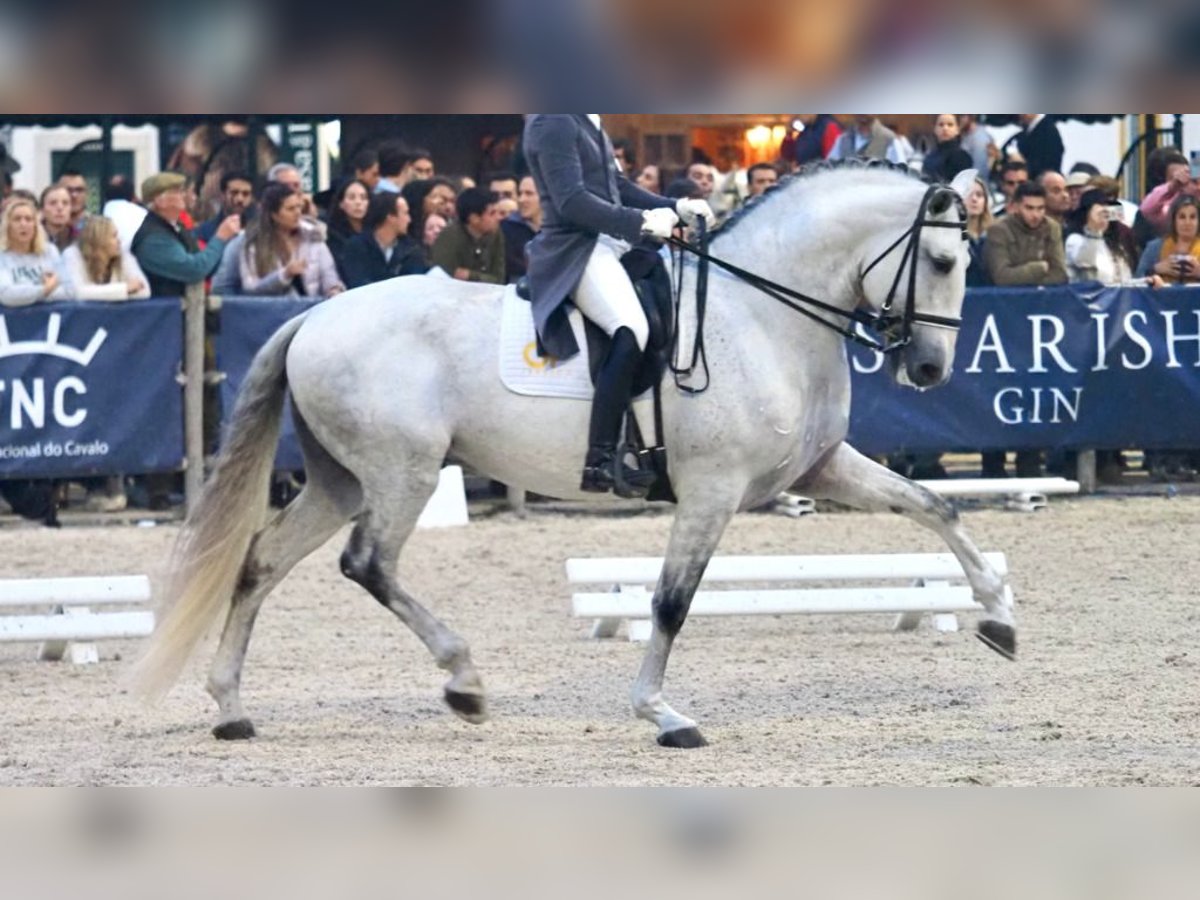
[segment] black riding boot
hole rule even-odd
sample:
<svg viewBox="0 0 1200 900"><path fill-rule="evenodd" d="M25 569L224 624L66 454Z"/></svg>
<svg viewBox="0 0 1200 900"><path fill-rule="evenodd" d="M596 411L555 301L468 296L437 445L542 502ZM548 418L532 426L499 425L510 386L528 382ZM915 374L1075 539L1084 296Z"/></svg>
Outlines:
<svg viewBox="0 0 1200 900"><path fill-rule="evenodd" d="M656 479L655 474L630 467L618 458L617 443L622 419L629 405L633 382L642 353L631 330L623 327L618 329L612 340L608 354L597 375L589 432L589 446L581 481L581 489L590 492L607 492L615 489L619 495L627 497L644 497Z"/></svg>

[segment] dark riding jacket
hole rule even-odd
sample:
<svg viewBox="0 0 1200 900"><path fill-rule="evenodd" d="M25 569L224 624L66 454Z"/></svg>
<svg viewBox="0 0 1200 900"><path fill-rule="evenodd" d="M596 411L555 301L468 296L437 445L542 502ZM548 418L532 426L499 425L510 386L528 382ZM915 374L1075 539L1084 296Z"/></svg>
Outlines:
<svg viewBox="0 0 1200 900"><path fill-rule="evenodd" d="M544 227L528 244L528 276L536 328L544 351L562 360L574 356L579 350L567 318L565 304L576 288L601 232L636 244L641 235L642 209L674 207L675 201L640 189L619 172L610 140L586 115L530 115L525 128L522 147L541 198Z"/></svg>

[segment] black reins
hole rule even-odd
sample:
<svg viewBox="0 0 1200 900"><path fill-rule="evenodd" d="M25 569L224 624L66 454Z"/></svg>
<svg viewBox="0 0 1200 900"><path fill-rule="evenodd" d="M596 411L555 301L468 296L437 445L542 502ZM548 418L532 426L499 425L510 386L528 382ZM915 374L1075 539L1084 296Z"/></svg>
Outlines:
<svg viewBox="0 0 1200 900"><path fill-rule="evenodd" d="M696 221L697 239L695 244L672 236L667 242L679 251L681 263L684 251L697 257L697 322L690 361L684 366L675 366L677 345L672 347L671 367L678 388L689 393L700 393L708 387L709 375L703 339L709 263L716 265L784 305L860 345L885 354L897 351L910 344L914 324L956 329L961 328L961 319L917 312L915 307L917 255L922 228L956 228L967 240L965 207L960 197L953 196L963 220L959 223L935 221L927 218L928 206L934 195L949 188L932 184L925 192L913 224L867 266L859 277L860 283L879 264L903 243L908 240L887 297L877 312L859 308L845 310L739 267L708 252L708 231L702 218ZM908 271L907 300L902 316L893 312L895 300L906 265ZM681 384L679 379L691 376L698 361L704 365L705 384L698 388ZM683 265L677 265L675 343L677 344ZM883 340L860 333L853 325L861 325L879 334ZM826 319L819 312L846 319L846 326Z"/></svg>

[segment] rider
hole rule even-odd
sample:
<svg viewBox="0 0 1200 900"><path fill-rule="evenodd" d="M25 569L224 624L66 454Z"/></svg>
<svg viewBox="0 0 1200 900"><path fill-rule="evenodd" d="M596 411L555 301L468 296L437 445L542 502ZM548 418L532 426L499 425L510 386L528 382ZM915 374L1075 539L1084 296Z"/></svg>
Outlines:
<svg viewBox="0 0 1200 900"><path fill-rule="evenodd" d="M636 293L619 259L629 246L646 236L665 241L681 218L688 225L702 217L711 225L716 219L706 200L672 200L643 190L624 177L615 159L612 146L597 115L532 115L525 124L523 151L542 200L543 228L528 244L528 273L534 318L543 351L559 359L571 358L579 349L566 315L568 300L612 338L610 349L598 373L589 429L589 445L580 484L583 491L608 492L616 486L619 465L621 479L635 494L645 494L655 476L624 465L616 450L622 417L629 403L634 376L647 342L648 324Z"/></svg>

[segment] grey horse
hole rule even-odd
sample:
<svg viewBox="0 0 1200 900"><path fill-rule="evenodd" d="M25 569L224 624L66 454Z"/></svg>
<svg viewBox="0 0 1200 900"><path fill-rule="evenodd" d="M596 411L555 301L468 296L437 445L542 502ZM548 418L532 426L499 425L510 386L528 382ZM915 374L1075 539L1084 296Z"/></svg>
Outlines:
<svg viewBox="0 0 1200 900"><path fill-rule="evenodd" d="M448 455L499 481L563 499L596 499L578 491L578 463L585 451L589 404L577 400L527 397L506 390L497 376L502 288L415 275L348 291L285 323L257 354L239 395L228 439L202 497L183 526L172 557L159 624L134 672L135 684L153 697L165 694L202 638L223 613L226 619L207 684L220 709L215 737L237 740L255 735L239 698L240 675L256 615L265 598L295 564L353 521L340 569L414 631L449 677L443 696L454 713L474 724L486 719L485 693L466 641L431 614L397 579L397 561ZM654 599L652 636L631 693L635 714L654 723L662 746L693 747L706 743L694 721L672 709L661 693L667 660L702 574L732 516L799 482L806 494L866 509L900 512L940 534L961 563L984 614L977 631L986 644L1012 658L1016 631L1001 579L968 537L951 504L870 460L845 443L852 397L844 335L777 302L741 279L715 268L710 278L705 335L712 386L696 396L664 387L662 420L677 508ZM802 173L762 196L713 236L713 255L845 311L887 309L909 318L909 341L891 356L894 376L924 389L950 377L957 332L921 320L957 320L964 297L968 250L961 233L961 197L971 177L933 189L902 171L844 165ZM267 491L285 398L290 392L308 481L291 506L268 520ZM684 296L694 288L697 266L684 265ZM898 252L906 234L912 237L909 255Z"/></svg>

